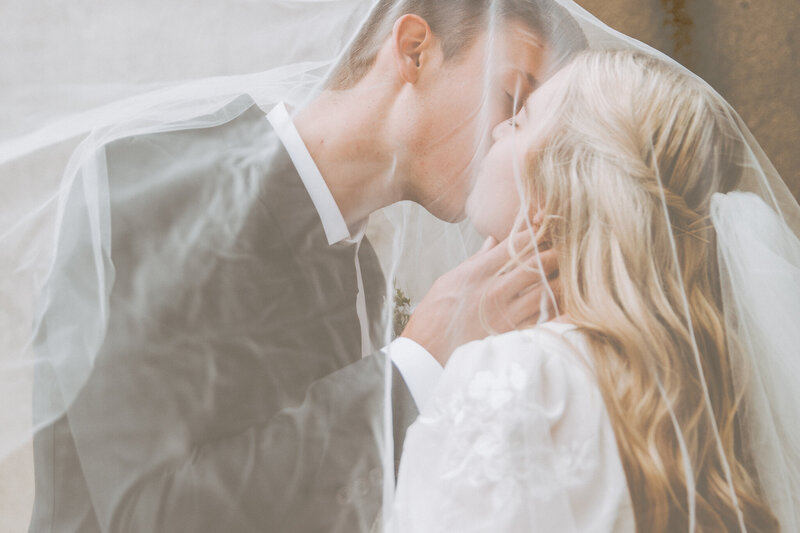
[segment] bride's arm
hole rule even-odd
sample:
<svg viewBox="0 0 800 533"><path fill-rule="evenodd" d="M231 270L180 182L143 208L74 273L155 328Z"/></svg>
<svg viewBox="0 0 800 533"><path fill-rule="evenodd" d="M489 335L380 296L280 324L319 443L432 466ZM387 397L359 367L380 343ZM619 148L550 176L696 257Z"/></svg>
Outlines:
<svg viewBox="0 0 800 533"><path fill-rule="evenodd" d="M392 518L393 532L459 531L463 533L485 531L507 532L528 531L617 531L623 521L630 519L627 489L613 434L600 395L590 375L554 332L539 329L536 333L516 332L471 343L456 350L432 399L408 431L398 481L397 496Z"/></svg>

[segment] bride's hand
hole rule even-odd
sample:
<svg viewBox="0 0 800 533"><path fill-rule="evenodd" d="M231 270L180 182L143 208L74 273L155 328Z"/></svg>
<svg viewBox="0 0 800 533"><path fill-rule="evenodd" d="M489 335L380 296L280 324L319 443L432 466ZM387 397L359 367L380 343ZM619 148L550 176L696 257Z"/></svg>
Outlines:
<svg viewBox="0 0 800 533"><path fill-rule="evenodd" d="M546 286L542 281L546 277L553 286L558 269L555 250L540 251L539 255L544 271L544 276L539 270L539 263L533 251L510 269L501 271L511 258L508 249L508 239L514 239L514 250L523 250L531 243L527 231L511 236L498 245L490 236L479 252L457 267L438 278L422 301L418 304L401 335L415 341L427 350L444 366L455 348L470 341L481 339L490 334L505 332L535 324L542 310L543 296L548 305L548 312L552 312Z"/></svg>

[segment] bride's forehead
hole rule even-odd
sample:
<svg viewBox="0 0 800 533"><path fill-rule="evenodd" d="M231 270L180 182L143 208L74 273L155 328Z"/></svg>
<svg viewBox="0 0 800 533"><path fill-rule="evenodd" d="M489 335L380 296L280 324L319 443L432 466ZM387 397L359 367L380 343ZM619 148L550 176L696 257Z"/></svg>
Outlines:
<svg viewBox="0 0 800 533"><path fill-rule="evenodd" d="M563 68L549 77L531 93L526 100L524 108L537 107L544 105L554 97L559 91L563 90L568 80Z"/></svg>

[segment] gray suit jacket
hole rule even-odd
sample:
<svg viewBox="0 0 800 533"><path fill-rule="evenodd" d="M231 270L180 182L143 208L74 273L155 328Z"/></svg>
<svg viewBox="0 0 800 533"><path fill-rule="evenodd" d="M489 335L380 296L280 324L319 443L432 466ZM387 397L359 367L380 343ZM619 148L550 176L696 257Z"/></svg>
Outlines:
<svg viewBox="0 0 800 533"><path fill-rule="evenodd" d="M361 360L360 328L355 306L357 287L353 244L328 245L319 218L301 180L262 112L245 96L220 111L221 125L121 139L107 146L114 282L110 295L108 329L90 377L65 415L38 433L34 439L36 496L30 532L67 532L353 532L369 530L380 509L382 488L383 408L385 356L380 352ZM38 339L45 343L56 316L62 319L76 288L71 274L84 267L89 252L66 237L59 247L48 301L42 306ZM370 318L382 317L384 282L374 251L366 240L359 251ZM406 428L417 414L408 390L393 366L392 405L396 463ZM77 232L88 230L79 183L69 201L65 222ZM197 213L198 205L214 213L196 226L186 223L187 213ZM380 346L381 321L371 320L374 345ZM201 232L203 246L179 247L194 236L191 232Z"/></svg>

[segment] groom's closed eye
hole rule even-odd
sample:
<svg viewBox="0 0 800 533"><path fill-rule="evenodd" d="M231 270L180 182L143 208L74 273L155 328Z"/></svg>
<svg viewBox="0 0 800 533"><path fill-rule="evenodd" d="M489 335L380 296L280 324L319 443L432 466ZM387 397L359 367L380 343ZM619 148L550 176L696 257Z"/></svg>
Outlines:
<svg viewBox="0 0 800 533"><path fill-rule="evenodd" d="M517 115L523 106L526 99L527 94L523 85L518 81L512 87L505 90L505 95L507 102L507 108L511 116Z"/></svg>
<svg viewBox="0 0 800 533"><path fill-rule="evenodd" d="M500 85L503 91L503 94L507 116L512 116L518 113L525 101L526 95L527 83L522 72L517 69L510 69L505 74Z"/></svg>
<svg viewBox="0 0 800 533"><path fill-rule="evenodd" d="M505 94L507 99L508 109L512 116L516 116L519 112L523 106L525 101L521 94L517 93L517 94L507 92L506 90Z"/></svg>

